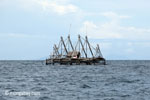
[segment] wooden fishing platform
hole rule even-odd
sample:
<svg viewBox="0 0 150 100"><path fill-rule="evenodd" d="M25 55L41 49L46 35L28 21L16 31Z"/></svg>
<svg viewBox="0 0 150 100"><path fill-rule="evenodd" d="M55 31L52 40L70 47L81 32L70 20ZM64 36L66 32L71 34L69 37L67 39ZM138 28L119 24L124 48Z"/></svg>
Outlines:
<svg viewBox="0 0 150 100"><path fill-rule="evenodd" d="M58 46L57 47L54 43L53 52L50 56L50 58L46 59L46 65L51 64L69 65L74 65L74 64L78 65L83 64L89 65L96 64L104 64L104 66L106 62L101 53L99 45L97 43L97 47L95 48L92 46L91 45L88 40L87 35L84 40L84 38L82 38L79 34L78 39L78 40L74 47L70 39L70 36L68 36L68 37L64 42L63 37L61 37L61 41L60 41Z"/></svg>

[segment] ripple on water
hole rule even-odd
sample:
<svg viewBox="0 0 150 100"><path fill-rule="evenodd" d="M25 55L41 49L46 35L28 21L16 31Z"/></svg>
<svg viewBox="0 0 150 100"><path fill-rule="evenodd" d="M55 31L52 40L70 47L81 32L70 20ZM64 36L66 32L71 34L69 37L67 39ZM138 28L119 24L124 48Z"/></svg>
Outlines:
<svg viewBox="0 0 150 100"><path fill-rule="evenodd" d="M80 88L84 88L84 89L88 88L92 88L88 85L86 84L84 84L80 86Z"/></svg>
<svg viewBox="0 0 150 100"><path fill-rule="evenodd" d="M39 91L40 92L47 91L49 90L45 87L41 87L43 86L39 87L35 87L31 88L31 91Z"/></svg>
<svg viewBox="0 0 150 100"><path fill-rule="evenodd" d="M52 99L46 96L42 96L44 97L39 97L38 100L50 100Z"/></svg>
<svg viewBox="0 0 150 100"><path fill-rule="evenodd" d="M0 100L8 100L4 98L5 97L0 96Z"/></svg>
<svg viewBox="0 0 150 100"><path fill-rule="evenodd" d="M44 61L6 61L4 62L0 61L0 92L7 90L14 92L17 91L26 91L24 90L35 92L40 92L40 96L21 97L17 97L13 96L12 98L8 97L9 96L0 97L0 100L71 100L65 98L73 98L73 100L89 100L87 99L94 100L100 100L98 99L107 100L141 100L141 95L145 100L149 100L150 90L150 61L109 61L108 65L103 66L99 65L95 66L91 65L87 66L83 65L84 66L78 66L74 65L72 66L66 65L61 66L59 65L55 66L47 65L49 66L44 65Z"/></svg>

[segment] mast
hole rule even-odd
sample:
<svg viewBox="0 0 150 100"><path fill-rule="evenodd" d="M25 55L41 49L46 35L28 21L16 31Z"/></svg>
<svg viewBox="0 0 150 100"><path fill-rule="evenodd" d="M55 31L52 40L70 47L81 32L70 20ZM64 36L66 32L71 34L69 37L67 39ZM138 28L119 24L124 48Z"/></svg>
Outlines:
<svg viewBox="0 0 150 100"><path fill-rule="evenodd" d="M87 35L85 38L86 38L86 41L89 47L89 49L92 55L92 57L94 57L90 44L88 41Z"/></svg>
<svg viewBox="0 0 150 100"><path fill-rule="evenodd" d="M80 35L78 35L79 42L80 42L83 50L86 58L87 58L87 53L85 51L84 47L80 38Z"/></svg>
<svg viewBox="0 0 150 100"><path fill-rule="evenodd" d="M99 56L103 58L103 56L100 50L99 44L97 44L97 51L99 52Z"/></svg>
<svg viewBox="0 0 150 100"><path fill-rule="evenodd" d="M70 44L73 51L74 51L74 48L70 39L70 35L68 35L68 40Z"/></svg>
<svg viewBox="0 0 150 100"><path fill-rule="evenodd" d="M61 37L61 41L63 45L66 52L67 54L68 52L66 48L66 45L65 45L62 35Z"/></svg>
<svg viewBox="0 0 150 100"><path fill-rule="evenodd" d="M55 43L54 45L54 49L57 56L59 55L58 49Z"/></svg>

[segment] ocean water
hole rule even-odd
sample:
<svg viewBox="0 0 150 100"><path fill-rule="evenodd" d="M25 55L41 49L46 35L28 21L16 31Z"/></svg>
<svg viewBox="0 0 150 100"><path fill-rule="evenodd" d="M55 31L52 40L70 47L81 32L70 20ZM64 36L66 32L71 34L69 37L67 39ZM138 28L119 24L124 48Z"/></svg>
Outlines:
<svg viewBox="0 0 150 100"><path fill-rule="evenodd" d="M107 65L72 65L74 66L66 65L45 65L45 61L0 61L0 100L150 100L150 61L107 61ZM28 95L23 93L24 92L28 93ZM21 96L17 93L22 93Z"/></svg>

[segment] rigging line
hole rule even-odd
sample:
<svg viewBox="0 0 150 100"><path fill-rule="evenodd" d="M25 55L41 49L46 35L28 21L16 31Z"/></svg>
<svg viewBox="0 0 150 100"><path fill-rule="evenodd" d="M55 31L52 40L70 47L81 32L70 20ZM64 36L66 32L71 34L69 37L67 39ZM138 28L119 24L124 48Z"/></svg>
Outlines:
<svg viewBox="0 0 150 100"><path fill-rule="evenodd" d="M67 38L63 41L66 42L68 39Z"/></svg>
<svg viewBox="0 0 150 100"><path fill-rule="evenodd" d="M81 39L85 41L85 40L81 35Z"/></svg>
<svg viewBox="0 0 150 100"><path fill-rule="evenodd" d="M86 27L86 37L88 37L87 30L87 24ZM86 53L87 51L87 42L86 44Z"/></svg>
<svg viewBox="0 0 150 100"><path fill-rule="evenodd" d="M96 50L93 46L89 43L91 47L95 50ZM82 36L81 38L85 41L86 41Z"/></svg>
<svg viewBox="0 0 150 100"><path fill-rule="evenodd" d="M78 42L78 40L75 46L75 50L77 50Z"/></svg>
<svg viewBox="0 0 150 100"><path fill-rule="evenodd" d="M87 24L86 26L86 37L87 35Z"/></svg>
<svg viewBox="0 0 150 100"><path fill-rule="evenodd" d="M70 34L71 29L71 25L70 23L69 32L69 36Z"/></svg>
<svg viewBox="0 0 150 100"><path fill-rule="evenodd" d="M58 48L59 50L61 43L61 41L59 41Z"/></svg>
<svg viewBox="0 0 150 100"><path fill-rule="evenodd" d="M90 45L94 50L96 50L91 44Z"/></svg>

